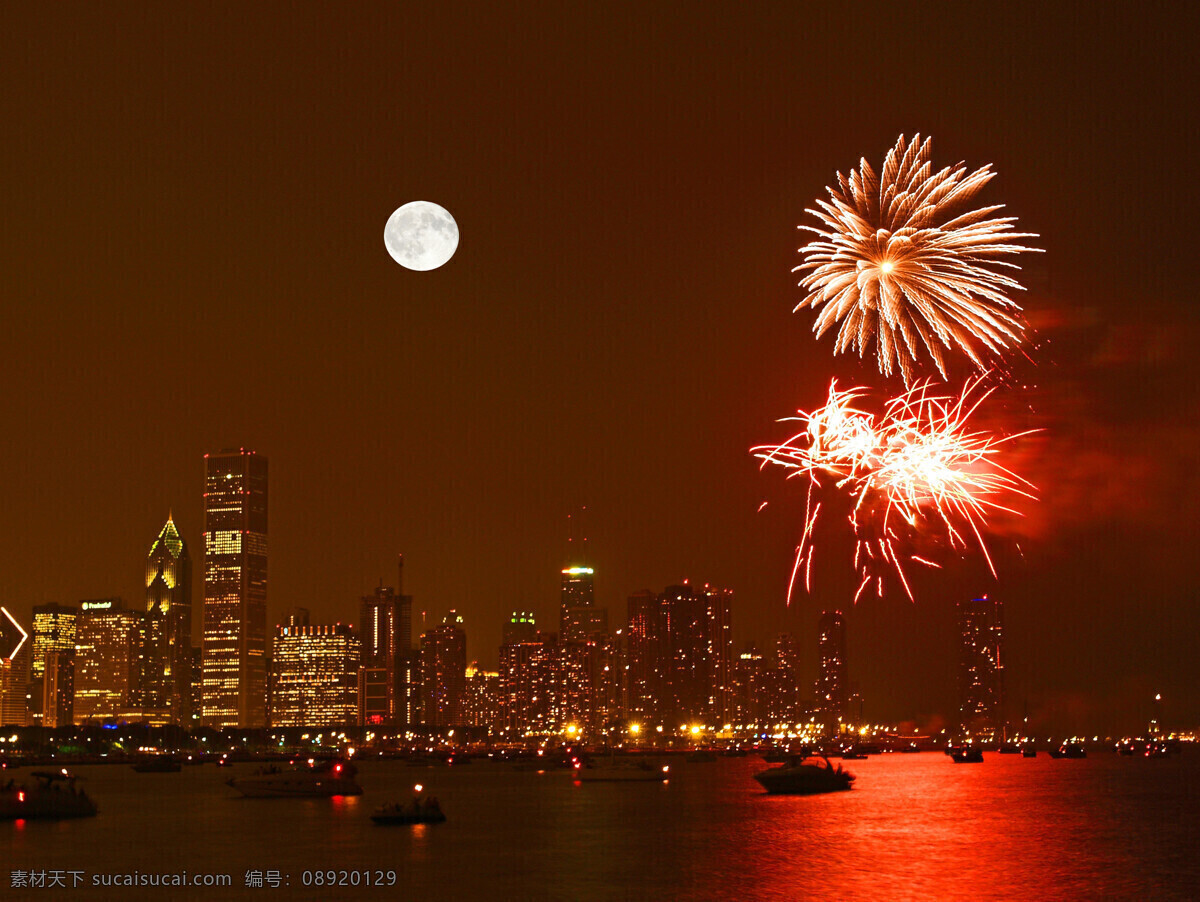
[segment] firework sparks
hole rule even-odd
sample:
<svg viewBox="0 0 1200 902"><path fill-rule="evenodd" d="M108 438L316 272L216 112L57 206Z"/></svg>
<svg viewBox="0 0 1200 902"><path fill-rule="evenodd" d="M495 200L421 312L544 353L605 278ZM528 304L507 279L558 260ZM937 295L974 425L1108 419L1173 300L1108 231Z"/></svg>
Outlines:
<svg viewBox="0 0 1200 902"><path fill-rule="evenodd" d="M975 544L996 574L983 535L988 515L1000 510L1016 513L1009 505L1020 495L1031 499L1033 486L998 463L996 459L1004 444L1027 433L1003 436L968 429L968 420L993 390L980 391L982 378L975 378L957 395L939 394L927 379L887 402L880 416L859 408L859 401L867 396L866 388L838 389L836 379L831 384L827 402L822 408L783 420L802 423L804 428L781 444L755 447L750 452L764 462L790 469L789 477L808 477L805 523L789 583L788 598L802 569L809 590L815 530L821 511L820 493L831 488L851 500L849 520L856 542L854 565L862 577L855 600L873 584L877 593L883 595L886 573L897 576L910 600L913 596L904 568L911 562L934 568L940 565L909 550L919 540L944 542L960 552Z"/></svg>
<svg viewBox="0 0 1200 902"><path fill-rule="evenodd" d="M838 187L828 188L829 200L816 200L817 209L805 210L820 219L822 227L800 226L819 236L800 250L805 261L792 271L809 271L798 284L809 292L796 308L824 306L813 325L818 338L839 322L834 353L855 347L861 357L875 341L879 371L888 376L897 368L908 386L914 382L919 359L928 354L946 379L946 349L961 349L981 371L1022 340L1021 307L1007 296L1022 286L1004 271L1020 268L1003 258L1035 249L1012 243L1036 234L1011 231L1016 217L992 217L1003 205L967 209L972 199L995 175L989 164L969 174L963 163L934 172L929 159L931 141L917 135L907 144L903 135L889 152L878 175L864 159L847 177L838 172Z"/></svg>

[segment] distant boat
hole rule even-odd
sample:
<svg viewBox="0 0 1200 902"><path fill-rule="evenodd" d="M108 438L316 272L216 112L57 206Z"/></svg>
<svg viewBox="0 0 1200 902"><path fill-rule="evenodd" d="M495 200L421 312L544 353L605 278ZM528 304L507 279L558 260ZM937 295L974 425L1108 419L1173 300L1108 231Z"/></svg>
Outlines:
<svg viewBox="0 0 1200 902"><path fill-rule="evenodd" d="M974 746L961 746L950 749L950 755L955 763L981 763L984 761L982 748Z"/></svg>
<svg viewBox="0 0 1200 902"><path fill-rule="evenodd" d="M737 748L727 748L723 750L722 755L726 757L746 757L748 753L745 749Z"/></svg>
<svg viewBox="0 0 1200 902"><path fill-rule="evenodd" d="M386 825L397 825L439 823L446 822L446 817L435 798L422 799L415 798L406 804L394 803L380 807L371 816L371 820L377 824Z"/></svg>
<svg viewBox="0 0 1200 902"><path fill-rule="evenodd" d="M1025 758L1033 758L1037 756L1037 751L1033 746L1027 745L1022 748L1022 756Z"/></svg>
<svg viewBox="0 0 1200 902"><path fill-rule="evenodd" d="M852 789L855 776L842 769L840 764L835 767L827 758L793 756L790 762L781 767L769 769L754 775L754 779L761 784L768 794L794 794L803 795L827 793Z"/></svg>
<svg viewBox="0 0 1200 902"><path fill-rule="evenodd" d="M84 791L75 789L76 778L64 769L59 772L32 772L34 782L19 784L10 779L0 790L0 820L41 819L64 819L96 816L97 810L96 805Z"/></svg>
<svg viewBox="0 0 1200 902"><path fill-rule="evenodd" d="M255 798L310 797L324 797L362 795L362 789L354 779L356 768L350 763L336 759L331 761L315 763L289 768L270 766L261 768L251 775L228 779L227 784L247 797Z"/></svg>
<svg viewBox="0 0 1200 902"><path fill-rule="evenodd" d="M1079 743L1068 742L1063 744L1056 749L1051 749L1049 753L1052 758L1082 759L1087 757L1086 749Z"/></svg>
<svg viewBox="0 0 1200 902"><path fill-rule="evenodd" d="M686 760L691 763L700 763L715 762L717 759L717 755L714 751L702 749L696 749L687 755Z"/></svg>
<svg viewBox="0 0 1200 902"><path fill-rule="evenodd" d="M1009 754L1013 755L1022 753L1022 750L1020 746L1015 744L1005 744L1000 746L999 750L999 754Z"/></svg>
<svg viewBox="0 0 1200 902"><path fill-rule="evenodd" d="M614 757L586 765L578 764L575 769L575 777L582 782L664 782L668 780L670 768L653 759L627 758L618 758Z"/></svg>

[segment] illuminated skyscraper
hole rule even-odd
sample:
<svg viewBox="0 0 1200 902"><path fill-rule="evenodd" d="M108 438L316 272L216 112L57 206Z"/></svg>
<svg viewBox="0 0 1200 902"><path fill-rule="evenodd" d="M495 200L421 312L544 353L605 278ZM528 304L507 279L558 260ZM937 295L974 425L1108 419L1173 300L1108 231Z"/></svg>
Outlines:
<svg viewBox="0 0 1200 902"><path fill-rule="evenodd" d="M359 713L361 724L406 724L411 722L411 712L406 704L405 661L411 654L411 627L412 597L400 594L401 585L399 581L396 588L381 586L370 596L361 597L360 604L362 651L362 662L359 678ZM403 576L403 560L401 556L399 568L400 580Z"/></svg>
<svg viewBox="0 0 1200 902"><path fill-rule="evenodd" d="M496 672L486 672L479 668L477 662L466 668L465 691L463 706L463 715L466 725L477 728L486 729L491 732L500 728L500 674Z"/></svg>
<svg viewBox="0 0 1200 902"><path fill-rule="evenodd" d="M33 652L31 673L34 680L43 676L46 655L53 650L73 652L76 644L76 619L79 612L78 608L54 603L50 603L33 607Z"/></svg>
<svg viewBox="0 0 1200 902"><path fill-rule="evenodd" d="M658 595L649 591L641 591L629 597L627 602L628 622L626 632L628 679L627 684L628 714L648 724L656 723L666 683L663 628L663 612Z"/></svg>
<svg viewBox="0 0 1200 902"><path fill-rule="evenodd" d="M142 612L125 607L120 597L81 602L81 611L76 622L75 690L74 717L76 723L116 718L124 711L137 706L140 673Z"/></svg>
<svg viewBox="0 0 1200 902"><path fill-rule="evenodd" d="M74 719L74 652L55 649L47 653L44 662L43 676L40 681L41 689L40 711L42 725L49 728L71 725Z"/></svg>
<svg viewBox="0 0 1200 902"><path fill-rule="evenodd" d="M560 640L564 642L584 642L607 632L607 610L596 606L594 602L594 569L582 566L572 566L562 570L560 605Z"/></svg>
<svg viewBox="0 0 1200 902"><path fill-rule="evenodd" d="M732 630L732 591L705 586L704 594L707 604L709 687L709 710L713 724L718 727L732 722L734 715L734 656Z"/></svg>
<svg viewBox="0 0 1200 902"><path fill-rule="evenodd" d="M846 634L843 614L839 611L824 611L818 621L818 677L815 689L815 705L817 722L823 724L827 732L837 732L845 715L848 689L846 671Z"/></svg>
<svg viewBox="0 0 1200 902"><path fill-rule="evenodd" d="M1003 603L985 596L958 603L960 642L959 675L960 701L960 724L964 737L990 741L1002 739L1003 719Z"/></svg>
<svg viewBox="0 0 1200 902"><path fill-rule="evenodd" d="M143 630L143 655L141 685L141 704L150 709L166 709L172 722L187 725L191 719L191 655L192 645L191 562L187 547L170 516L152 545L147 558L146 575L146 613Z"/></svg>
<svg viewBox="0 0 1200 902"><path fill-rule="evenodd" d="M268 520L267 459L243 448L206 455L204 542L204 586L202 683L203 723L212 726L262 727L266 724L267 678L265 662L266 648L267 547Z"/></svg>
<svg viewBox="0 0 1200 902"><path fill-rule="evenodd" d="M358 675L360 659L360 642L350 626L341 624L311 625L293 623L279 626L273 643L271 721L272 727L325 727L354 725L358 718Z"/></svg>
<svg viewBox="0 0 1200 902"><path fill-rule="evenodd" d="M422 724L434 727L451 727L464 725L463 700L465 690L466 652L466 637L461 625L463 620L454 610L446 615L442 625L428 631L422 636L420 656Z"/></svg>
<svg viewBox="0 0 1200 902"><path fill-rule="evenodd" d="M534 616L531 612L524 612L514 611L503 625L502 644L506 645L524 641L536 641L538 633Z"/></svg>
<svg viewBox="0 0 1200 902"><path fill-rule="evenodd" d="M26 722L27 692L30 679L30 667L32 656L32 644L28 633L7 609L0 607L0 725L24 726Z"/></svg>
<svg viewBox="0 0 1200 902"><path fill-rule="evenodd" d="M768 704L771 694L771 672L764 657L753 643L747 643L735 664L735 710L734 719L736 724L747 725L766 725L769 715Z"/></svg>
<svg viewBox="0 0 1200 902"><path fill-rule="evenodd" d="M665 725L673 728L694 722L707 723L710 697L708 652L709 636L707 599L688 585L668 587L660 597L663 614L667 691L662 700L664 707L661 712Z"/></svg>
<svg viewBox="0 0 1200 902"><path fill-rule="evenodd" d="M786 633L779 635L776 642L776 661L773 675L775 684L769 698L768 707L769 717L776 723L794 722L801 719L802 712L801 708L802 688L799 645L794 636Z"/></svg>

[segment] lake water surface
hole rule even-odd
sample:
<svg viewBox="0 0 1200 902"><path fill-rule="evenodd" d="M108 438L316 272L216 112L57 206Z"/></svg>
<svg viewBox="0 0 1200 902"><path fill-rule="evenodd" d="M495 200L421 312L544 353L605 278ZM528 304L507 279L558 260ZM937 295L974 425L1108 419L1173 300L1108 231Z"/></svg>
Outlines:
<svg viewBox="0 0 1200 902"><path fill-rule="evenodd" d="M668 784L577 784L564 770L540 774L482 761L461 767L415 768L397 760L361 764L362 797L327 800L242 800L223 781L253 765L185 767L179 774L137 774L124 766L78 767L101 813L81 821L0 823L0 896L7 898L138 899L345 898L434 900L589 899L1200 899L1200 755L1186 754L1151 760L1095 752L1085 761L987 754L984 764L957 765L941 753L883 755L844 763L858 778L853 791L813 797L766 796L751 776L767 766L756 756L690 764L674 757ZM407 798L418 781L439 798L449 821L435 826L378 827L367 816L382 802ZM96 875L162 872L230 874L232 887L92 887ZM82 871L84 884L73 890L12 888L12 870ZM303 885L315 871L371 873L396 873L394 886L323 888ZM278 872L280 887L246 888L246 872Z"/></svg>

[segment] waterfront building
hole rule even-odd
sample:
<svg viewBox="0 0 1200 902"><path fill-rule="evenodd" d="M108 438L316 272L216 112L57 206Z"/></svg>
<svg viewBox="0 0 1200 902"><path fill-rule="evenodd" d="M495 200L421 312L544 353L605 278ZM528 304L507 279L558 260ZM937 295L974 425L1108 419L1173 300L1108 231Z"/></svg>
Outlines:
<svg viewBox="0 0 1200 902"><path fill-rule="evenodd" d="M273 645L271 679L271 725L275 727L312 727L317 728L354 725L358 719L358 687L360 656L360 641L350 625L338 624L310 625L306 616L297 614L286 623L278 626Z"/></svg>
<svg viewBox="0 0 1200 902"><path fill-rule="evenodd" d="M151 546L146 562L146 613L143 623L142 649L141 703L145 708L166 711L170 722L186 725L191 723L191 671L192 649L191 559L186 545L169 514L165 524Z"/></svg>
<svg viewBox="0 0 1200 902"><path fill-rule="evenodd" d="M43 674L39 681L41 695L39 707L42 725L49 728L71 725L74 721L74 687L75 655L74 651L54 649L48 652L44 660Z"/></svg>
<svg viewBox="0 0 1200 902"><path fill-rule="evenodd" d="M556 643L548 643L543 636L538 634L505 643L500 650L500 715L502 728L515 737L553 732L555 724L551 716L557 685Z"/></svg>
<svg viewBox="0 0 1200 902"><path fill-rule="evenodd" d="M483 671L476 662L466 668L463 707L463 718L467 726L486 729L490 733L497 731L501 726L500 711L500 673Z"/></svg>
<svg viewBox="0 0 1200 902"><path fill-rule="evenodd" d="M823 611L818 622L817 634L818 656L818 676L815 687L815 720L822 725L827 733L837 733L847 713L846 629L842 611Z"/></svg>
<svg viewBox="0 0 1200 902"><path fill-rule="evenodd" d="M396 588L380 585L371 596L363 596L360 601L360 615L362 647L362 662L359 674L359 723L366 725L408 724L410 714L403 702L405 695L402 661L411 654L411 627L412 597L401 595L399 582ZM399 572L402 581L403 560L401 556Z"/></svg>
<svg viewBox="0 0 1200 902"><path fill-rule="evenodd" d="M735 662L734 673L735 698L734 703L734 722L738 725L765 725L769 718L768 704L773 686L772 673L764 657L754 643L747 643Z"/></svg>
<svg viewBox="0 0 1200 902"><path fill-rule="evenodd" d="M442 625L427 631L421 638L420 664L421 722L429 727L450 727L463 725L463 697L465 689L466 655L466 639L461 616L452 610L445 617Z"/></svg>
<svg viewBox="0 0 1200 902"><path fill-rule="evenodd" d="M709 639L707 600L689 585L669 586L660 597L665 638L666 694L661 700L660 716L665 726L672 728L687 725L707 723L710 673L707 655Z"/></svg>
<svg viewBox="0 0 1200 902"><path fill-rule="evenodd" d="M79 611L77 607L55 603L33 606L33 647L31 671L32 678L36 680L43 675L46 656L51 650L74 652L76 640L76 621Z"/></svg>
<svg viewBox="0 0 1200 902"><path fill-rule="evenodd" d="M205 724L216 727L239 726L252 728L265 726L267 693L266 632L268 503L268 472L267 459L243 448L206 455L204 506L204 573L202 717Z"/></svg>
<svg viewBox="0 0 1200 902"><path fill-rule="evenodd" d="M560 611L560 640L564 642L584 642L593 636L607 632L607 611L594 605L594 569L583 566L571 566L561 570Z"/></svg>
<svg viewBox="0 0 1200 902"><path fill-rule="evenodd" d="M116 718L122 713L139 707L139 688L141 668L142 611L127 608L120 597L82 601L76 623L74 717L75 723Z"/></svg>
<svg viewBox="0 0 1200 902"><path fill-rule="evenodd" d="M776 651L772 690L769 695L768 708L768 717L774 723L793 723L801 719L803 713L801 699L803 694L801 660L799 645L795 637L788 633L778 635L776 642Z"/></svg>
<svg viewBox="0 0 1200 902"><path fill-rule="evenodd" d="M1003 642L1003 606L1001 601L984 596L958 603L959 650L960 729L963 737L988 742L1003 739L1003 679L1004 673Z"/></svg>
<svg viewBox="0 0 1200 902"><path fill-rule="evenodd" d="M514 611L503 625L502 636L502 645L525 641L536 641L538 632L534 615L530 612L524 612Z"/></svg>
<svg viewBox="0 0 1200 902"><path fill-rule="evenodd" d="M658 722L660 699L664 693L666 677L664 656L663 611L657 595L647 589L630 596L627 601L627 616L626 639L628 676L627 681L627 711L629 716L647 725Z"/></svg>
<svg viewBox="0 0 1200 902"><path fill-rule="evenodd" d="M732 722L734 714L734 652L732 626L732 590L706 586L704 592L707 605L708 647L709 676L708 683L709 692L708 707L712 723L719 727Z"/></svg>
<svg viewBox="0 0 1200 902"><path fill-rule="evenodd" d="M30 680L32 653L32 643L28 632L6 608L0 607L0 726L22 726L26 725L28 688Z"/></svg>

